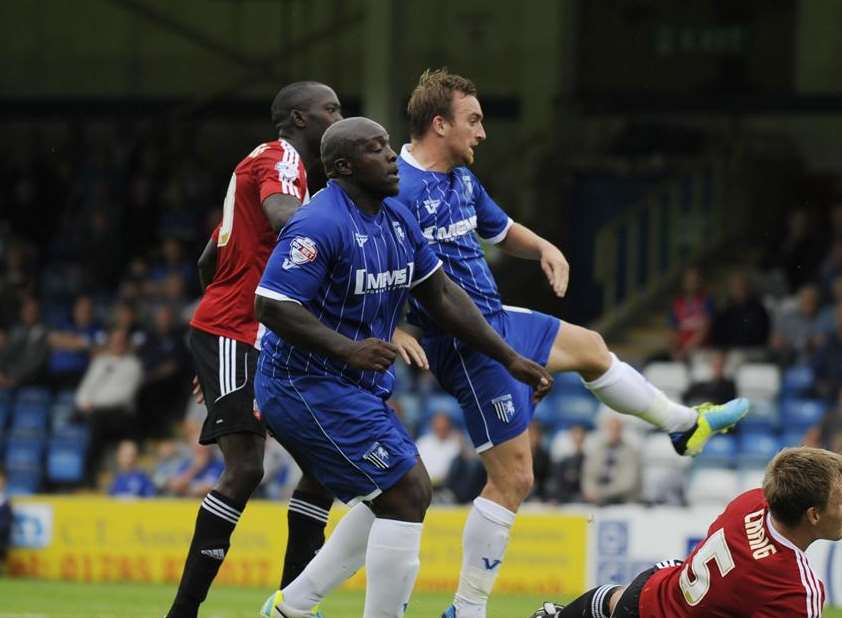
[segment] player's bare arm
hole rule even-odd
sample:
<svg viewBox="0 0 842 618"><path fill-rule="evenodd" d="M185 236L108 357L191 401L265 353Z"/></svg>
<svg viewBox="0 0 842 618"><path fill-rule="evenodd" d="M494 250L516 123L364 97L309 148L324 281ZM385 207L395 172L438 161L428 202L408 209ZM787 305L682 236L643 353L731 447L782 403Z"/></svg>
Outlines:
<svg viewBox="0 0 842 618"><path fill-rule="evenodd" d="M391 343L373 338L357 341L348 338L327 327L297 302L273 300L262 296L255 296L255 312L257 320L292 344L306 350L326 355L346 363L353 368L368 371L386 371L398 356L398 348Z"/></svg>
<svg viewBox="0 0 842 618"><path fill-rule="evenodd" d="M452 281L442 270L438 269L424 281L413 289L413 294L436 321L454 336L501 363L517 379L535 388L534 398L537 402L545 396L551 387L553 379L545 368L515 352L497 333L488 323L466 292Z"/></svg>
<svg viewBox="0 0 842 618"><path fill-rule="evenodd" d="M274 231L279 232L301 205L301 201L295 197L287 194L275 193L267 197L262 203L262 209Z"/></svg>
<svg viewBox="0 0 842 618"><path fill-rule="evenodd" d="M569 263L557 247L528 228L518 223L514 223L509 230L505 238L499 245L504 252L515 257L533 260L538 260L555 294L559 297L564 297L568 286L569 276Z"/></svg>
<svg viewBox="0 0 842 618"><path fill-rule="evenodd" d="M217 240L212 236L199 257L197 264L201 289L203 292L212 281L216 271L217 265Z"/></svg>

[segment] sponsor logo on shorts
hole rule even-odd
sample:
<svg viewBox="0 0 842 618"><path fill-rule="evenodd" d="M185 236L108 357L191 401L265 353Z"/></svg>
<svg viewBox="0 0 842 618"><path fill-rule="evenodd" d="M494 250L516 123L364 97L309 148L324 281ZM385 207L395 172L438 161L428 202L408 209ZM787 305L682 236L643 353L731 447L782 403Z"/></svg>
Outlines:
<svg viewBox="0 0 842 618"><path fill-rule="evenodd" d="M505 423L509 423L514 416L516 412L511 394L506 394L492 400L491 402L495 412L500 420Z"/></svg>
<svg viewBox="0 0 842 618"><path fill-rule="evenodd" d="M390 466L390 453L376 440L369 448L363 456L363 459L375 466L386 471Z"/></svg>

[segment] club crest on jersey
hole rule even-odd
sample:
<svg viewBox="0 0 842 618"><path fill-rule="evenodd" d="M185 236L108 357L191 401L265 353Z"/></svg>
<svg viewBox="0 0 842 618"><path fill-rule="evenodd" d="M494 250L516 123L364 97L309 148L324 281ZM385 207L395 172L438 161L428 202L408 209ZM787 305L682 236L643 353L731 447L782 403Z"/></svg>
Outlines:
<svg viewBox="0 0 842 618"><path fill-rule="evenodd" d="M365 269L357 269L355 275L355 294L364 294L382 292L396 289L409 287L412 280L414 269L414 262L408 262L405 268L374 273L369 272Z"/></svg>
<svg viewBox="0 0 842 618"><path fill-rule="evenodd" d="M468 201L472 198L473 194L473 189L472 178L468 175L464 175L461 177L464 185L464 192L463 196L466 201Z"/></svg>
<svg viewBox="0 0 842 618"><path fill-rule="evenodd" d="M434 199L427 199L422 202L425 208L429 214L435 214L439 205L440 205L440 200Z"/></svg>
<svg viewBox="0 0 842 618"><path fill-rule="evenodd" d="M296 236L290 243L289 257L284 259L283 268L286 270L314 261L318 253L317 247L314 241L308 237L300 236Z"/></svg>
<svg viewBox="0 0 842 618"><path fill-rule="evenodd" d="M359 233L355 233L355 238L356 242L361 249L363 246L367 241L369 237L367 235Z"/></svg>
<svg viewBox="0 0 842 618"><path fill-rule="evenodd" d="M494 410L500 420L505 423L509 423L514 416L516 412L511 393L496 398L491 401Z"/></svg>
<svg viewBox="0 0 842 618"><path fill-rule="evenodd" d="M377 467L385 470L389 468L390 464L390 453L381 445L379 441L375 441L369 448L363 456L363 459Z"/></svg>
<svg viewBox="0 0 842 618"><path fill-rule="evenodd" d="M405 240L405 233L403 227L399 223L395 221L396 222L392 222L393 228L396 236L401 243Z"/></svg>
<svg viewBox="0 0 842 618"><path fill-rule="evenodd" d="M276 163L274 167L277 172L280 181L295 181L298 177L298 166L289 161L281 160Z"/></svg>

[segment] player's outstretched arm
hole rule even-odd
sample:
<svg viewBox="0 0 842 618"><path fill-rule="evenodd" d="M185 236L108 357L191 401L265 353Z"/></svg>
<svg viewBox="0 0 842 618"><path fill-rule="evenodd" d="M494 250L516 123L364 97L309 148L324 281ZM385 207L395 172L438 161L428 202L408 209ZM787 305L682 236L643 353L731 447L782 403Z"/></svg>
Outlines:
<svg viewBox="0 0 842 618"><path fill-rule="evenodd" d="M357 341L348 338L325 326L299 303L290 301L278 301L258 295L255 298L255 312L257 320L276 333L289 343L308 351L325 355L346 363L354 368L366 371L385 371L394 361L398 354L398 348L393 344L374 338Z"/></svg>
<svg viewBox="0 0 842 618"><path fill-rule="evenodd" d="M557 247L528 228L518 223L514 223L499 246L507 254L522 258L540 261L541 266L554 292L558 297L562 297L566 294L569 278L569 265L565 257Z"/></svg>
<svg viewBox="0 0 842 618"><path fill-rule="evenodd" d="M469 296L440 269L439 269L413 289L413 293L427 311L447 332L501 363L517 379L532 386L535 390L534 397L536 401L544 397L551 387L553 379L545 368L515 352L497 333L488 323Z"/></svg>

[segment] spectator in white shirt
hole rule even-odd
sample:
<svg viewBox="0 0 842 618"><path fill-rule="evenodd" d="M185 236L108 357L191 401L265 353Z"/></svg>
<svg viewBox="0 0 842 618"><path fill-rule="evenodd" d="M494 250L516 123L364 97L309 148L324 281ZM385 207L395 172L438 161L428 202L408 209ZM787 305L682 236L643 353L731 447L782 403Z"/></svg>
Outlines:
<svg viewBox="0 0 842 618"><path fill-rule="evenodd" d="M450 417L444 413L436 413L431 420L431 430L417 440L417 447L422 461L427 469L434 489L443 485L446 480L451 464L460 452L461 444L461 438L458 433L453 427Z"/></svg>

